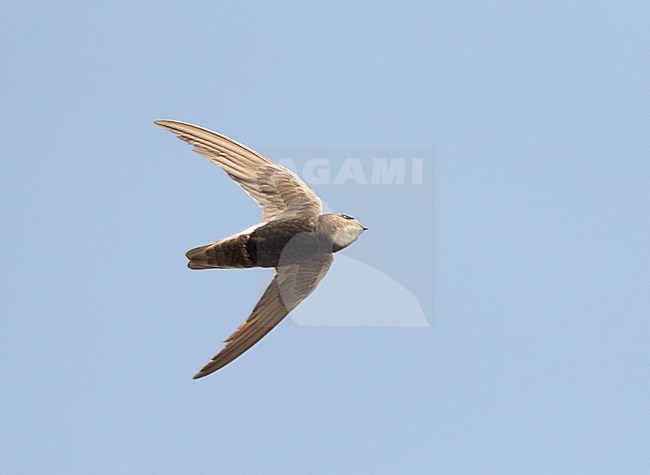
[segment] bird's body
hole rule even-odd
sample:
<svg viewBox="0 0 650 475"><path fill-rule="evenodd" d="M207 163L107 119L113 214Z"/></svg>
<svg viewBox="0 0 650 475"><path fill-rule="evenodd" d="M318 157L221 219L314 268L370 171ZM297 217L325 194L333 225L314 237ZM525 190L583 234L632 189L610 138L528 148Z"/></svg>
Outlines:
<svg viewBox="0 0 650 475"><path fill-rule="evenodd" d="M238 234L188 251L187 255L190 269L230 269L259 267L276 269L277 273L250 316L226 341L226 346L196 375L194 379L208 375L224 366L242 354L265 335L315 289L328 270L333 260L333 254L345 248L357 239L366 228L353 218L343 214L322 214L322 204L319 198L297 175L231 139L194 125L173 121L157 121L156 124L176 134L183 140L194 146L194 150L220 167L258 203L263 211L263 222Z"/></svg>
<svg viewBox="0 0 650 475"><path fill-rule="evenodd" d="M272 267L289 264L293 264L310 259L317 255L325 255L337 252L349 245L343 237L335 241L335 233L331 231L335 226L336 215L326 214L314 217L279 219L255 228L210 244L190 250L186 255L190 261L187 265L193 269ZM288 244L291 243L291 252L286 252Z"/></svg>

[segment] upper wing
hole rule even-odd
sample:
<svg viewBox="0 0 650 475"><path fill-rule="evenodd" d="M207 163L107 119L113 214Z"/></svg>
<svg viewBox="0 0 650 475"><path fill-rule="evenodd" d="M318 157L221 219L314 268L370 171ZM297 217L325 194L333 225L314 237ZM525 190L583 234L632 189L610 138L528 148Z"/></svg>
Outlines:
<svg viewBox="0 0 650 475"><path fill-rule="evenodd" d="M279 267L273 280L250 315L225 342L226 346L206 365L195 375L193 379L199 379L216 371L234 360L255 344L269 332L316 288L329 269L334 257L330 254L299 264L295 264Z"/></svg>
<svg viewBox="0 0 650 475"><path fill-rule="evenodd" d="M182 140L192 145L196 152L221 168L260 205L263 211L263 221L268 222L280 217L318 215L322 213L322 203L314 191L305 184L296 174L229 138L206 129L190 124L176 121L162 120L154 123L177 135Z"/></svg>

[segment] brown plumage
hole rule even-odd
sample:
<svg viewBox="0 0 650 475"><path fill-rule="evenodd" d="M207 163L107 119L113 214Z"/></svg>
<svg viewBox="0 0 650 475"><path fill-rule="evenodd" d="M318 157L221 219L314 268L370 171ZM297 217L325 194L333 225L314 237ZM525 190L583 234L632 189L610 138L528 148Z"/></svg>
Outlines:
<svg viewBox="0 0 650 475"><path fill-rule="evenodd" d="M157 121L156 124L174 133L193 146L195 151L221 168L258 203L263 212L263 223L246 231L210 244L195 248L187 252L188 266L192 269L275 267L276 275L249 316L225 342L225 347L196 375L195 379L206 376L228 364L246 351L264 336L313 291L329 269L333 260L333 254L353 243L366 228L350 216L337 214L322 214L322 203L316 194L294 173L231 139L194 125L173 121Z"/></svg>
<svg viewBox="0 0 650 475"><path fill-rule="evenodd" d="M204 269L227 268L248 268L255 267L255 258L249 254L247 247L250 238L250 234L241 234L218 242L195 248L187 252L186 256L189 260L188 267L195 270Z"/></svg>

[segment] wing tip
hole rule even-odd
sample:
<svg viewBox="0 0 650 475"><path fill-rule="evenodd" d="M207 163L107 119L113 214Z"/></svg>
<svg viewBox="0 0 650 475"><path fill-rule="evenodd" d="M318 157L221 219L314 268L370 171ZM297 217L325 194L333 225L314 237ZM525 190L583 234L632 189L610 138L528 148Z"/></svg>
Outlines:
<svg viewBox="0 0 650 475"><path fill-rule="evenodd" d="M164 120L157 120L152 123L155 125L161 127L165 129L169 130L174 121L170 120L166 120L162 119Z"/></svg>
<svg viewBox="0 0 650 475"><path fill-rule="evenodd" d="M193 380L197 380L205 377L215 372L220 369L226 365L217 365L213 363L215 362L211 362L204 367L197 373L193 376Z"/></svg>

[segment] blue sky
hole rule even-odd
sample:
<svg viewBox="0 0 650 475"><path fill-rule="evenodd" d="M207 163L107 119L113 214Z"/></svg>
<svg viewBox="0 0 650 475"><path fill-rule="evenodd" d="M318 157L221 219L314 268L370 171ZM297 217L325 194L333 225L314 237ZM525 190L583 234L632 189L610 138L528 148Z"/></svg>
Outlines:
<svg viewBox="0 0 650 475"><path fill-rule="evenodd" d="M0 114L2 233L0 473L648 473L650 268L650 214L648 2L330 2L326 4L282 2L102 2L5 2L0 19L2 62ZM359 157L364 166L381 157L423 158L423 183L313 185L334 210L354 215L372 229L341 255L314 298L242 358L204 381L191 379L251 309L271 274L264 270L192 272L185 267L184 251L253 225L259 217L256 207L225 175L151 122L163 118L187 121L216 130L271 156L295 156L298 163L326 153L336 170L346 157ZM428 325L408 325L419 311ZM357 327L346 315L369 317Z"/></svg>

